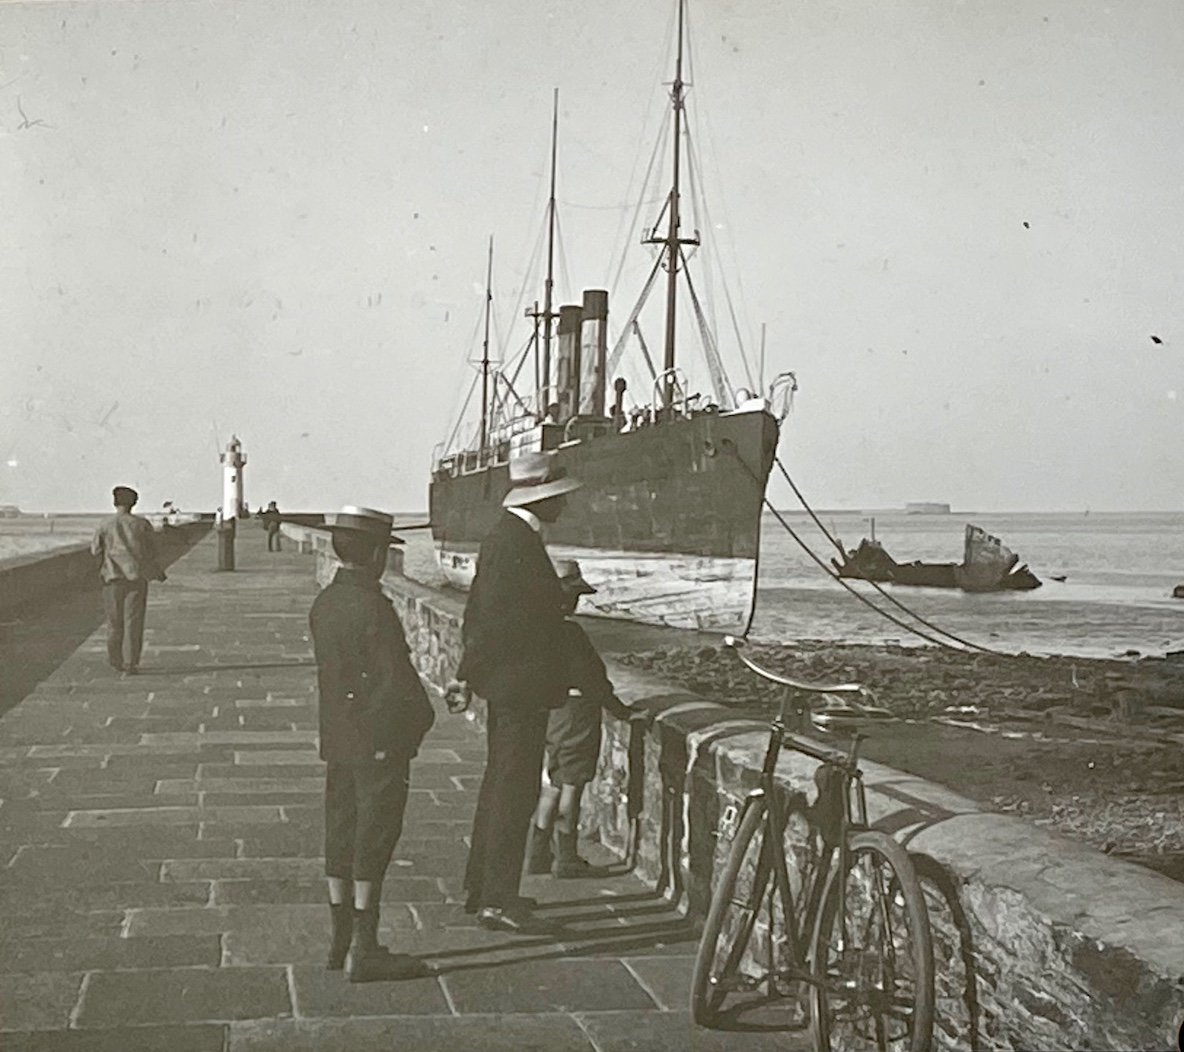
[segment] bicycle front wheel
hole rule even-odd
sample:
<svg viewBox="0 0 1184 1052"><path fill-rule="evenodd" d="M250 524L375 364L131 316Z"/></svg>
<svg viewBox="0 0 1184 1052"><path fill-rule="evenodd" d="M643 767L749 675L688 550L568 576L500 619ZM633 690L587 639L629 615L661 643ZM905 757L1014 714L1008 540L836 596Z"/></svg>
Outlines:
<svg viewBox="0 0 1184 1052"><path fill-rule="evenodd" d="M812 1028L817 1051L873 1049L877 1052L929 1052L934 1022L934 966L929 920L919 879L905 849L885 833L867 830L850 838L845 869L835 868L829 876L818 913L810 953Z"/></svg>
<svg viewBox="0 0 1184 1052"><path fill-rule="evenodd" d="M766 836L769 826L766 817L769 813L767 799L759 797L752 800L746 810L731 847L723 873L714 893L699 943L692 977L691 1010L694 1023L707 1027L716 1020L729 992L755 987L759 980L743 974L742 967L762 908L769 896L773 849ZM773 938L771 922L768 937ZM773 912L771 901L767 913Z"/></svg>

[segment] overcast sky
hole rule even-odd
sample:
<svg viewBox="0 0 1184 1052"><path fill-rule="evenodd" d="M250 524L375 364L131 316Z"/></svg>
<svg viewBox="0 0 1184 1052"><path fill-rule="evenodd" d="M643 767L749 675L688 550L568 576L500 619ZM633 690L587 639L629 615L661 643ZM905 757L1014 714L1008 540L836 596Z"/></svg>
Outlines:
<svg viewBox="0 0 1184 1052"><path fill-rule="evenodd" d="M565 302L586 287L609 287L613 317L626 317L650 256L636 243L619 287L610 283L663 107L674 0L398 0L42 2L0 6L0 500L43 511L105 508L114 483L138 486L144 505L211 509L221 500L218 449L234 430L247 450L247 501L293 509L359 503L403 510L424 508L433 447L448 436L477 355L488 237L495 237L495 343L509 356L527 339L520 298L542 296L528 265L542 225L553 88L561 90L559 196ZM749 356L767 324L766 375L792 368L802 388L781 437L781 458L819 507L882 507L929 499L980 510L1178 510L1184 503L1184 89L1184 5L1175 0L982 0L808 0L692 0L691 126L710 209L693 220L718 242ZM719 334L734 380L744 382L728 323ZM714 310L728 317L722 283L707 284Z"/></svg>

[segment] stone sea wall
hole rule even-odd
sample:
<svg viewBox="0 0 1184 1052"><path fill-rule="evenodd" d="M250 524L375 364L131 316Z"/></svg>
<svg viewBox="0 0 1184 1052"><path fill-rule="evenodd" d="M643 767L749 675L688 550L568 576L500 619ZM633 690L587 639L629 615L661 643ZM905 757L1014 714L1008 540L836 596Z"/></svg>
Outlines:
<svg viewBox="0 0 1184 1052"><path fill-rule="evenodd" d="M97 559L91 555L89 541L55 549L48 553L35 553L0 561L0 617L28 613L55 599L77 592L98 589L101 585ZM196 543L211 526L206 521L163 528L157 534L167 566Z"/></svg>
<svg viewBox="0 0 1184 1052"><path fill-rule="evenodd" d="M938 992L937 1047L952 1049L1172 1049L1184 1011L1184 885L1038 828L1019 818L988 813L950 790L868 761L863 768L871 822L894 835L910 852L923 879L934 937ZM755 785L767 735L758 721L737 718L720 704L608 660L609 671L623 699L656 714L649 731L606 718L599 777L587 792L583 829L630 859L637 871L696 918L704 915L728 845L722 816ZM438 688L452 676L460 656L461 599L388 572L383 587L396 603L421 673ZM815 762L798 754L783 754L778 774L782 792L812 795ZM332 573L332 554L319 552L317 576L325 581Z"/></svg>

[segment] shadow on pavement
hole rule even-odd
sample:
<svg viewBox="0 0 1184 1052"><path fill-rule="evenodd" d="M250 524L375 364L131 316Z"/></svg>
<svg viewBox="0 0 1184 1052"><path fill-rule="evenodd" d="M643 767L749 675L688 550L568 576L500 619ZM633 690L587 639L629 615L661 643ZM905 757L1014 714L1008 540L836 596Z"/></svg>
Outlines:
<svg viewBox="0 0 1184 1052"><path fill-rule="evenodd" d="M306 668L315 668L315 660L301 660L274 662L234 663L184 666L162 665L141 665L141 675L187 675L225 671L245 671L267 669Z"/></svg>
<svg viewBox="0 0 1184 1052"><path fill-rule="evenodd" d="M24 616L0 625L0 716L16 706L68 659L104 621L100 594L98 588L66 596L59 601L49 603Z"/></svg>

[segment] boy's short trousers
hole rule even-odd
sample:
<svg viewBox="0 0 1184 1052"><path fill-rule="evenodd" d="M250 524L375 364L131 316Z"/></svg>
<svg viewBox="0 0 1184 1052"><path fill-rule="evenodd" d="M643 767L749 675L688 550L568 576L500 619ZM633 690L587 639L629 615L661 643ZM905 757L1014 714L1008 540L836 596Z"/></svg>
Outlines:
<svg viewBox="0 0 1184 1052"><path fill-rule="evenodd" d="M548 722L546 742L547 776L552 785L584 785L592 781L595 775L601 745L601 705L578 696L569 696L562 706L551 711Z"/></svg>

